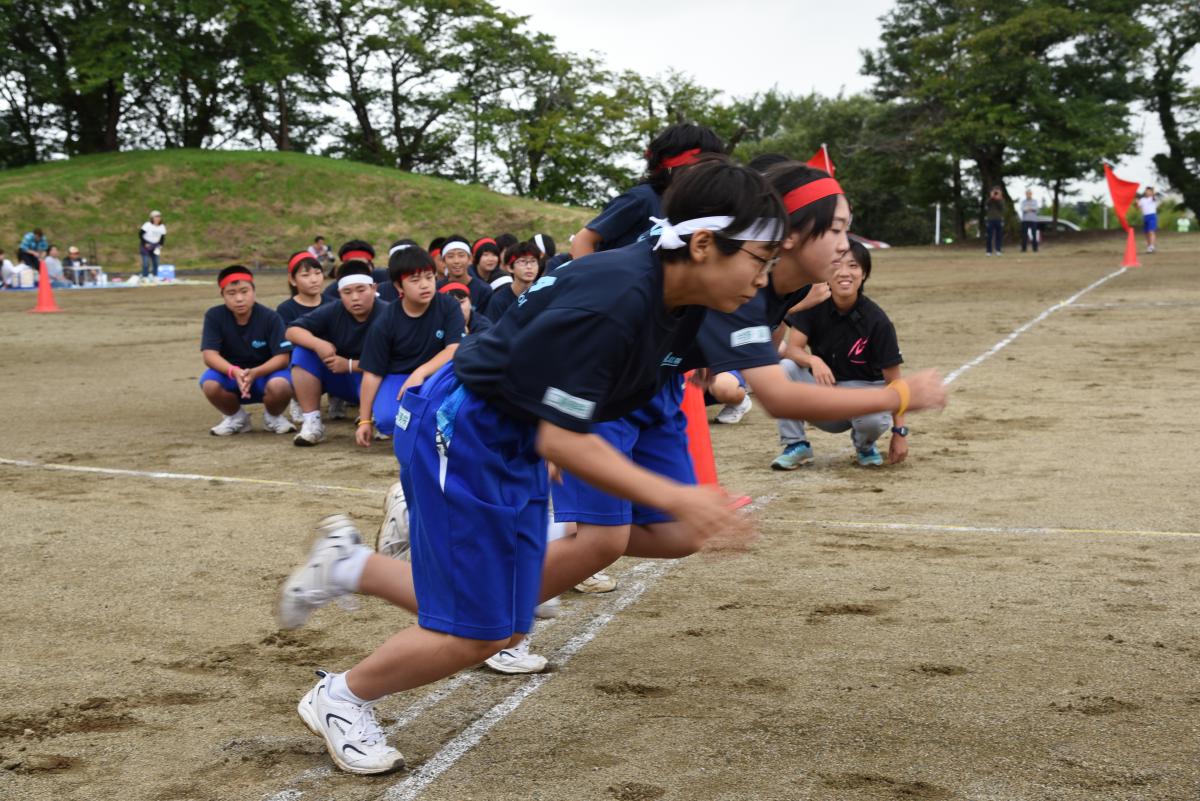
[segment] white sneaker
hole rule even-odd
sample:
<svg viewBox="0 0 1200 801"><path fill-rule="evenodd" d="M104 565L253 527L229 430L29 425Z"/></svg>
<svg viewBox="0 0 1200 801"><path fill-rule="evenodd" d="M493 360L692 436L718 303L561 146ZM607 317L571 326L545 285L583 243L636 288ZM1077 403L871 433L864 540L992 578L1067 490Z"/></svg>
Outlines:
<svg viewBox="0 0 1200 801"><path fill-rule="evenodd" d="M488 667L498 672L508 674L529 674L542 672L547 666L547 658L529 652L530 638L524 637L516 647L502 650L484 662Z"/></svg>
<svg viewBox="0 0 1200 801"><path fill-rule="evenodd" d="M346 408L347 404L344 399L334 396L330 396L328 400L328 417L332 420L344 419L346 416Z"/></svg>
<svg viewBox="0 0 1200 801"><path fill-rule="evenodd" d="M389 488L385 501L385 515L376 538L376 552L391 558L408 559L410 545L409 538L407 505L400 482L396 482Z"/></svg>
<svg viewBox="0 0 1200 801"><path fill-rule="evenodd" d="M599 572L577 584L574 589L579 592L592 594L605 593L615 590L617 586L617 581L606 573Z"/></svg>
<svg viewBox="0 0 1200 801"><path fill-rule="evenodd" d="M263 419L265 429L270 432L278 434L284 434L296 431L295 425L283 415L274 415L264 410Z"/></svg>
<svg viewBox="0 0 1200 801"><path fill-rule="evenodd" d="M295 446L307 447L316 445L325 440L325 429L323 423L319 417L304 420L300 431L293 440Z"/></svg>
<svg viewBox="0 0 1200 801"><path fill-rule="evenodd" d="M319 681L300 701L297 710L306 727L313 733L323 738L332 759L341 770L358 774L380 774L403 768L405 763L401 753L387 744L385 734L375 717L374 702L361 705L335 700L329 696L330 674L318 670Z"/></svg>
<svg viewBox="0 0 1200 801"><path fill-rule="evenodd" d="M549 619L558 617L561 613L561 602L560 597L556 596L536 606L534 612L536 618L543 619Z"/></svg>
<svg viewBox="0 0 1200 801"><path fill-rule="evenodd" d="M747 393L741 402L735 406L726 405L716 417L716 422L722 424L735 424L739 422L752 407L752 401Z"/></svg>
<svg viewBox="0 0 1200 801"><path fill-rule="evenodd" d="M292 399L289 403L287 412L287 416L298 426L303 423L303 412L295 399Z"/></svg>
<svg viewBox="0 0 1200 801"><path fill-rule="evenodd" d="M333 514L321 520L317 527L318 539L314 542L305 564L295 570L283 584L278 605L278 617L281 629L293 629L303 626L312 613L331 601L351 593L333 584L332 575L336 563L349 557L361 544L361 534L345 514Z"/></svg>
<svg viewBox="0 0 1200 801"><path fill-rule="evenodd" d="M226 416L215 426L210 429L210 434L217 436L231 436L251 429L251 422L249 414L243 409L239 409L235 414Z"/></svg>

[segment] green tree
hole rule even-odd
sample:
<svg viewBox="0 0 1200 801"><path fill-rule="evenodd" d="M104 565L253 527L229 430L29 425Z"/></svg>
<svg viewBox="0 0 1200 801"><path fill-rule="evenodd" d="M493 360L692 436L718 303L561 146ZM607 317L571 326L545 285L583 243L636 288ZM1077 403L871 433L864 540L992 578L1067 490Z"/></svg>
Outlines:
<svg viewBox="0 0 1200 801"><path fill-rule="evenodd" d="M1150 54L1149 105L1158 115L1168 149L1167 153L1154 155L1155 168L1183 197L1185 207L1200 215L1200 87L1188 84L1189 68L1185 61L1200 45L1200 11L1191 0L1173 0L1150 7L1146 22L1154 43Z"/></svg>

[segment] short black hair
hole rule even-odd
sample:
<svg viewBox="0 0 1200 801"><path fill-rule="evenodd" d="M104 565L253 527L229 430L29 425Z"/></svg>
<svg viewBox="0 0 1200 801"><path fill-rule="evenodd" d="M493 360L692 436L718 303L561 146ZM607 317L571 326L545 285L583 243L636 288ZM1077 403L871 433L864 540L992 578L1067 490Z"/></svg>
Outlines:
<svg viewBox="0 0 1200 801"><path fill-rule="evenodd" d="M219 285L227 276L238 273L244 273L251 276L250 284L254 286L253 274L249 268L239 264L235 264L222 269L218 275L217 280Z"/></svg>
<svg viewBox="0 0 1200 801"><path fill-rule="evenodd" d="M455 288L453 289L444 290L444 294L448 295L458 301L470 297L469 292Z"/></svg>
<svg viewBox="0 0 1200 801"><path fill-rule="evenodd" d="M453 242L460 242L467 245L469 249L471 244L467 237L457 234L452 234L451 236L445 237L441 244L441 248L444 250L446 246Z"/></svg>
<svg viewBox="0 0 1200 801"><path fill-rule="evenodd" d="M862 269L863 275L863 285L860 286L859 293L861 295L863 291L863 287L870 276L872 267L872 259L870 251L862 241L855 237L851 236L849 240L849 253Z"/></svg>
<svg viewBox="0 0 1200 801"><path fill-rule="evenodd" d="M514 234L507 232L496 235L494 238L501 251L514 245L520 241Z"/></svg>
<svg viewBox="0 0 1200 801"><path fill-rule="evenodd" d="M724 154L726 150L725 142L709 127L688 123L678 123L663 130L651 141L645 152L646 168L643 182L649 184L659 194L663 193L672 181L672 169L662 167L662 161L690 150L699 150L701 155L708 153Z"/></svg>
<svg viewBox="0 0 1200 801"><path fill-rule="evenodd" d="M812 202L798 208L788 215L788 231L803 232L803 241L815 239L821 236L831 228L836 211L838 195L831 195ZM818 180L830 177L826 172L796 161L790 161L777 164L767 170L766 177L780 197L784 197L791 191Z"/></svg>
<svg viewBox="0 0 1200 801"><path fill-rule="evenodd" d="M728 216L733 218L727 229L733 231L744 230L762 219L778 221L781 231L786 230L786 217L781 200L762 175L748 167L736 164L724 156L710 155L704 157L677 178L663 198L663 210L669 221L678 222L712 216ZM743 242L727 239L714 231L717 246L722 253L730 255L743 247ZM688 248L663 251L663 259L669 261L687 258ZM687 241L689 235L681 237Z"/></svg>
<svg viewBox="0 0 1200 801"><path fill-rule="evenodd" d="M541 250L534 241L529 240L524 242L520 242L508 249L506 253L506 263L510 268L517 259L523 256L530 256L536 259L538 263L538 275L540 276L544 268L544 261Z"/></svg>
<svg viewBox="0 0 1200 801"><path fill-rule="evenodd" d="M547 260L556 255L557 252L555 240L547 233L540 233L534 235L531 240L537 245L542 252L543 260Z"/></svg>
<svg viewBox="0 0 1200 801"><path fill-rule="evenodd" d="M325 240L325 237L321 235L318 235L314 237L314 242L321 242Z"/></svg>
<svg viewBox="0 0 1200 801"><path fill-rule="evenodd" d="M344 259L345 254L354 251L363 251L369 254L372 260L375 258L375 251L372 245L363 240L354 239L346 242L338 249L338 259Z"/></svg>
<svg viewBox="0 0 1200 801"><path fill-rule="evenodd" d="M401 242L401 249L394 250L389 257L388 266L388 279L394 283L399 283L404 276L425 270L436 271L436 266L432 256L426 251L415 244L403 246L407 243Z"/></svg>
<svg viewBox="0 0 1200 801"><path fill-rule="evenodd" d="M472 245L472 259L473 263L478 264L480 257L486 253L491 253L499 257L500 255L500 247L494 239L485 237L478 240Z"/></svg>
<svg viewBox="0 0 1200 801"><path fill-rule="evenodd" d="M317 270L323 274L324 270L319 261L308 251L304 250L293 253L288 260L288 271L289 279L302 267L308 267ZM293 282L289 280L288 284L291 297L295 297L298 293L298 289ZM294 269L291 265L297 257L301 257L296 263Z"/></svg>
<svg viewBox="0 0 1200 801"><path fill-rule="evenodd" d="M792 157L779 153L765 153L757 156L750 161L747 166L759 172L765 173L767 169L777 164L792 161Z"/></svg>
<svg viewBox="0 0 1200 801"><path fill-rule="evenodd" d="M365 275L373 278L373 271L370 265L359 260L354 260L342 263L338 270L338 279L351 275Z"/></svg>
<svg viewBox="0 0 1200 801"><path fill-rule="evenodd" d="M436 237L429 242L428 252L439 251L445 243L447 241L445 237Z"/></svg>

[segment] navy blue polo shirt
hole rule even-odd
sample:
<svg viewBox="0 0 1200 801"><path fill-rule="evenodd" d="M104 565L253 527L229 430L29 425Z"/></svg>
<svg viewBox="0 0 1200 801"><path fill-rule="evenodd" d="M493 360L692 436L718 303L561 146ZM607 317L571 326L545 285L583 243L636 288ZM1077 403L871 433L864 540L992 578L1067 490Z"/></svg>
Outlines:
<svg viewBox="0 0 1200 801"><path fill-rule="evenodd" d="M307 330L315 336L334 345L337 355L350 359L360 359L367 332L371 324L391 305L376 299L371 312L365 321L359 322L353 317L340 300L334 303L327 303L311 311L295 320L292 325Z"/></svg>
<svg viewBox="0 0 1200 801"><path fill-rule="evenodd" d="M480 334L488 330L493 327L493 323L490 317L481 313L477 310L472 310L470 321L468 328L467 334L472 335Z"/></svg>
<svg viewBox="0 0 1200 801"><path fill-rule="evenodd" d="M205 312L200 350L214 350L233 365L246 369L257 367L277 355L291 352L292 343L284 337L285 327L283 321L276 312L261 304L255 302L246 325L239 325L232 311L224 304L212 307Z"/></svg>
<svg viewBox="0 0 1200 801"><path fill-rule="evenodd" d="M662 218L661 196L646 182L637 185L610 201L598 216L585 226L599 235L601 240L598 250L617 249L633 243L654 225L648 219L652 216Z"/></svg>
<svg viewBox="0 0 1200 801"><path fill-rule="evenodd" d="M777 295L770 277L767 286L758 291L754 298L732 313L710 312L706 318L698 338L698 346L702 355L699 362L714 372L724 372L778 364L780 358L772 339L772 333L782 322L790 309L807 295L811 285L807 285L796 291L785 295Z"/></svg>
<svg viewBox="0 0 1200 801"><path fill-rule="evenodd" d="M472 279L466 284L473 309L478 310L485 309L489 303L493 293L492 287L482 280L472 275ZM446 279L442 279L437 282L437 288L440 289L448 283L452 283L456 282Z"/></svg>
<svg viewBox="0 0 1200 801"><path fill-rule="evenodd" d="M487 315L494 323L502 319L506 311L516 303L518 296L513 293L513 283L507 283L494 290L486 310Z"/></svg>
<svg viewBox="0 0 1200 801"><path fill-rule="evenodd" d="M847 313L842 313L831 298L812 308L787 317L787 323L807 336L810 351L822 359L830 369L836 381L883 381L882 370L903 363L894 326L882 309L865 295L860 295L854 306Z"/></svg>
<svg viewBox="0 0 1200 801"><path fill-rule="evenodd" d="M301 316L329 302L331 300L323 295L320 298L320 303L317 307L307 306L298 303L295 297L290 298L282 302L276 307L276 311L282 319L286 327L290 325Z"/></svg>
<svg viewBox="0 0 1200 801"><path fill-rule="evenodd" d="M691 346L707 310L700 306L681 307L669 313L663 302L663 267L649 240L620 249L587 255L536 281L487 332L466 338L453 359L458 379L469 389L519 421L534 422L541 418L568 430L588 433L593 423L617 419L646 405L654 396L671 369L682 361L679 355Z"/></svg>
<svg viewBox="0 0 1200 801"><path fill-rule="evenodd" d="M389 304L371 324L362 349L361 364L363 370L377 375L410 374L446 347L461 342L464 334L464 321L458 301L446 295L437 294L422 315L414 318L405 313L402 302Z"/></svg>

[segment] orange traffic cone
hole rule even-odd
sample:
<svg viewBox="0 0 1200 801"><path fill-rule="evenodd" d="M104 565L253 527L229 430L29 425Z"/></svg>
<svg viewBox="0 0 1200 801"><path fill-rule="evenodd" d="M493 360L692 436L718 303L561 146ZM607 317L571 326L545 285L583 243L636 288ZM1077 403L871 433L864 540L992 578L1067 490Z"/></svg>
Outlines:
<svg viewBox="0 0 1200 801"><path fill-rule="evenodd" d="M1125 253L1121 267L1138 267L1142 266L1138 259L1137 250L1136 235L1132 228L1127 233L1127 239Z"/></svg>
<svg viewBox="0 0 1200 801"><path fill-rule="evenodd" d="M704 399L704 390L690 380L686 380L681 407L687 419L687 431L689 451L692 459L697 480L700 484L719 485ZM740 496L732 501L733 508L740 508L750 503L752 499L748 496Z"/></svg>
<svg viewBox="0 0 1200 801"><path fill-rule="evenodd" d="M56 313L64 311L56 305L52 288L46 265L44 261L40 261L37 302L34 308L28 311L32 313Z"/></svg>

